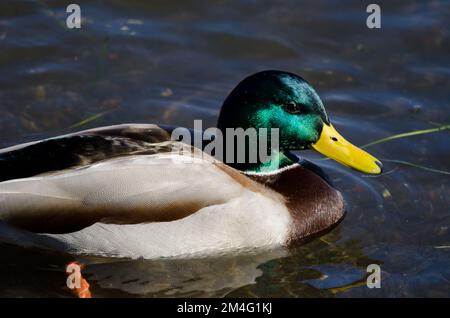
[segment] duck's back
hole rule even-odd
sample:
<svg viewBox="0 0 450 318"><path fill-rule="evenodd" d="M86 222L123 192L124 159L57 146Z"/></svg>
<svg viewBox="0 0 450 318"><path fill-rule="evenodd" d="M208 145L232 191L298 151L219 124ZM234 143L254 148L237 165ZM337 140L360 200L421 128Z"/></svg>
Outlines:
<svg viewBox="0 0 450 318"><path fill-rule="evenodd" d="M150 124L123 124L86 130L43 140L18 145L6 148L0 150L0 182L13 179L29 177L44 173L84 166L107 159L134 154L151 154L172 151L163 143L171 140L171 128Z"/></svg>

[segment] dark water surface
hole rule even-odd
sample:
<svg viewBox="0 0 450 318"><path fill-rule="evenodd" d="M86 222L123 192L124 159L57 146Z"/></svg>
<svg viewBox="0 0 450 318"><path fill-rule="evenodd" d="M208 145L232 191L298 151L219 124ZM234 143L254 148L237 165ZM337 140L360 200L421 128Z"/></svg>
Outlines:
<svg viewBox="0 0 450 318"><path fill-rule="evenodd" d="M282 69L300 74L317 88L337 129L351 141L360 145L393 134L434 127L450 122L450 1L378 1L382 9L382 29L370 30L365 25L367 1L207 1L87 1L77 0L82 10L82 29L69 30L65 26L65 1L0 1L0 148L19 143L92 127L128 122L173 124L192 127L194 119L203 119L204 126L214 126L222 101L237 82L249 74L265 69ZM385 163L385 174L373 178L349 170L329 160L316 162L325 168L347 201L348 213L344 221L328 235L299 247L256 254L197 260L136 261L93 258L81 259L94 296L268 296L323 297L380 296L450 296L450 176L388 161L399 160L450 172L450 143L448 131L401 139L373 146L367 149ZM70 256L51 252L20 248L3 244L0 248L0 296L71 296L65 285L64 265L73 260ZM381 264L382 284L381 289L368 289L365 284L367 264Z"/></svg>

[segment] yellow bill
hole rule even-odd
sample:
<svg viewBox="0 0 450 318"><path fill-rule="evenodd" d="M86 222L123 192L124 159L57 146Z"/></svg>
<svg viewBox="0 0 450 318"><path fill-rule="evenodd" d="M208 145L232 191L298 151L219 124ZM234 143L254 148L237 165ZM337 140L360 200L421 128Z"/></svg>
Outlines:
<svg viewBox="0 0 450 318"><path fill-rule="evenodd" d="M382 165L380 161L363 150L355 146L342 137L330 123L330 125L324 124L319 140L315 143L311 145L313 149L334 160L344 165L359 171L369 174L380 174L382 171Z"/></svg>

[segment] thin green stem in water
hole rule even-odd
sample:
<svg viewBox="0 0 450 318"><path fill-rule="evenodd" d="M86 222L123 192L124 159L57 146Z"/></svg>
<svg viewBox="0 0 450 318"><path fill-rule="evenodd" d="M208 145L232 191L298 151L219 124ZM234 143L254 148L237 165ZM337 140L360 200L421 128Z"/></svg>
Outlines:
<svg viewBox="0 0 450 318"><path fill-rule="evenodd" d="M77 128L95 120L101 117L110 112L111 111L107 111L105 112L99 113L91 116L76 123L70 126L69 129Z"/></svg>
<svg viewBox="0 0 450 318"><path fill-rule="evenodd" d="M398 134L377 140L361 146L361 148L365 148L373 145L378 144L392 140L407 137L424 134L437 132L446 130L450 129L450 124L448 124L435 128L427 129Z"/></svg>
<svg viewBox="0 0 450 318"><path fill-rule="evenodd" d="M448 175L450 175L450 172L436 169L431 168L413 163L401 160L390 159L382 158L382 161L394 163L401 164L417 168L432 172Z"/></svg>

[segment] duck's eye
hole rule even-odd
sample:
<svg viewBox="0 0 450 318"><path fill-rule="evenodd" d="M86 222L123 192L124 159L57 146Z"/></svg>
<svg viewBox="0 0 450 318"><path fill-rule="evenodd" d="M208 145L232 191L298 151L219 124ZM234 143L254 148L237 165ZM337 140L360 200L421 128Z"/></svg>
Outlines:
<svg viewBox="0 0 450 318"><path fill-rule="evenodd" d="M283 106L284 110L289 113L294 114L299 114L300 112L300 106L297 104L293 102L289 102L284 105Z"/></svg>

